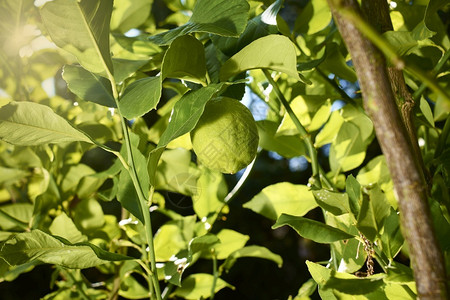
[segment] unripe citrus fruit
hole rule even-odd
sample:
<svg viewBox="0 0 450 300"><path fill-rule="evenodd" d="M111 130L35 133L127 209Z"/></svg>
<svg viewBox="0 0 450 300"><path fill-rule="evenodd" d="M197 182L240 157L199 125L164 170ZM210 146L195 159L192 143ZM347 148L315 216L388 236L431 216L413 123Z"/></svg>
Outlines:
<svg viewBox="0 0 450 300"><path fill-rule="evenodd" d="M237 100L224 97L220 97L207 103L203 114L196 126L191 132L191 137L193 148L199 161L208 168L222 172L233 174L250 164L256 156L259 138L255 121L250 111L241 103Z"/></svg>

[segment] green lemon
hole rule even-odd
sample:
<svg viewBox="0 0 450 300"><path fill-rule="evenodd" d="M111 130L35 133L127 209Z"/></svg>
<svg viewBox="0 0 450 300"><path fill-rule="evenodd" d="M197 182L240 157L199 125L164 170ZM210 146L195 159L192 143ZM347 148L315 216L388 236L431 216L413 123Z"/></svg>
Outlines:
<svg viewBox="0 0 450 300"><path fill-rule="evenodd" d="M208 168L222 172L233 174L250 164L256 156L259 138L255 121L250 111L241 103L237 100L225 97L222 97L209 101L206 106L203 114L193 131L191 131L191 138L194 151L199 161Z"/></svg>

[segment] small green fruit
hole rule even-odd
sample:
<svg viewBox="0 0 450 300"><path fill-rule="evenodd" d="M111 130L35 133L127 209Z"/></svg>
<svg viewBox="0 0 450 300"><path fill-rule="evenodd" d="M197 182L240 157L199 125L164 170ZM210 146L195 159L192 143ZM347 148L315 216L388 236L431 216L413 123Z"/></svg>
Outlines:
<svg viewBox="0 0 450 300"><path fill-rule="evenodd" d="M259 138L255 121L250 111L241 103L237 100L225 97L221 97L207 103L203 114L193 131L191 131L191 138L193 147L198 159L202 164L211 169L226 173L234 174L251 163L256 156Z"/></svg>

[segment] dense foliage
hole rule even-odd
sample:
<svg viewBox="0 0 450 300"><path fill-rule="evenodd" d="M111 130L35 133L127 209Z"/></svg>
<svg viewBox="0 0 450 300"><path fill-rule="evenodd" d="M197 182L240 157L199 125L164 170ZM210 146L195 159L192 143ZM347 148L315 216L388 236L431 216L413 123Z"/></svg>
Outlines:
<svg viewBox="0 0 450 300"><path fill-rule="evenodd" d="M0 219L0 289L3 299L33 298L52 299L230 299L313 299L415 299L417 293L407 247L400 229L398 203L386 161L379 148L372 122L363 108L356 74L348 51L336 27L326 0L303 1L237 0L1 0L0 5ZM405 72L406 83L415 101L414 122L430 188L429 206L440 246L450 273L450 147L450 79L450 42L448 34L450 6L446 0L398 1L390 1L390 15L394 29L376 37L417 72ZM234 119L232 135L223 122L213 135L222 138L220 148L229 145L233 155L226 156L209 146L198 156L234 162L241 153L249 163L253 154L238 152L259 140L257 158L235 175L226 175L204 166L193 151L190 136L208 105L220 99L244 102L253 114L259 138L255 137L252 118ZM424 73L435 88L429 88L419 79ZM238 126L251 128L248 134L239 134ZM32 278L24 291L22 278ZM208 137L199 142L208 146Z"/></svg>

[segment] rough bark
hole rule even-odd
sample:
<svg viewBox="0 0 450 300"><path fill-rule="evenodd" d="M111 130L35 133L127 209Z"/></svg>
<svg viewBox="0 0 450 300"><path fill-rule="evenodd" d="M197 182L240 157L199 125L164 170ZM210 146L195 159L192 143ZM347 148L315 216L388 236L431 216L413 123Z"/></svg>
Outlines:
<svg viewBox="0 0 450 300"><path fill-rule="evenodd" d="M416 157L407 131L397 108L395 98L386 67L385 59L379 50L360 32L356 26L341 13L343 9L358 14L362 13L356 0L328 0L331 9L339 30L346 44L352 58L360 83L365 108L373 122L378 140L388 165L399 203L400 216L402 231L410 250L410 256L416 282L419 299L447 299L446 277L443 257L433 230L427 198L427 187L422 175L421 169Z"/></svg>
<svg viewBox="0 0 450 300"><path fill-rule="evenodd" d="M414 157L418 160L423 174L428 183L430 176L424 163L418 143L413 117L413 110L415 106L415 102L406 84L402 71L392 66L387 66L387 70L397 105L403 121L408 133L414 153ZM362 11L369 23L381 33L388 31L392 31L393 27L389 12L388 2L385 0L362 0Z"/></svg>

